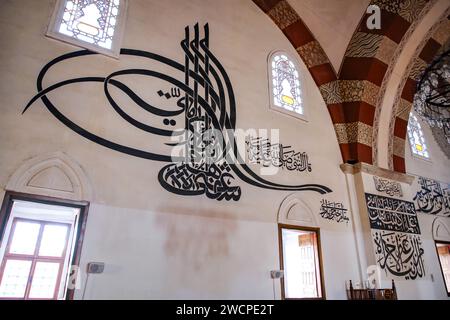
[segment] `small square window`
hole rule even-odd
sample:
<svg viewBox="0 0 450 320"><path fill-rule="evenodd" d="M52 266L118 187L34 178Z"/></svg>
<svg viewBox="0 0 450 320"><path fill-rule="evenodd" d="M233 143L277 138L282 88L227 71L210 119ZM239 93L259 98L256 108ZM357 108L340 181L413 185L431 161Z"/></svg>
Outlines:
<svg viewBox="0 0 450 320"><path fill-rule="evenodd" d="M47 32L47 36L100 53L117 58L120 52L127 2L126 0L58 0Z"/></svg>

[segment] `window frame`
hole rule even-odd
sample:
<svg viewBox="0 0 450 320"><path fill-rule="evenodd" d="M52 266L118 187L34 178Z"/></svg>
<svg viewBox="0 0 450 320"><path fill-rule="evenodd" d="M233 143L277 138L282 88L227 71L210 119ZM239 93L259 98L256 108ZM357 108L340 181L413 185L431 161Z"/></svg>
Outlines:
<svg viewBox="0 0 450 320"><path fill-rule="evenodd" d="M6 297L1 299L21 299L30 300L48 300L43 298L30 298L29 296L32 282L30 281L34 275L37 263L42 262L59 263L59 269L56 282L59 286L56 284L52 298L52 299L56 299L58 295L58 290L61 283L61 279L64 268L64 263L68 249L70 245L69 241L70 233L71 232L67 232L66 237L65 244L62 255L59 257L47 256L39 255L39 251L42 240L43 232L46 225L63 225L68 226L68 231L70 230L70 224L66 223L49 221L18 217L14 217L12 223L11 230L5 250L5 252L2 258L0 269L0 281L2 278L7 260L22 260L31 262L30 272L28 277L27 284L25 291L25 297L23 298ZM40 225L39 235L38 236L33 254L20 254L10 253L13 238L18 222L26 222L35 223Z"/></svg>
<svg viewBox="0 0 450 320"><path fill-rule="evenodd" d="M412 112L411 111L408 117L408 119L406 131L406 135L409 147L409 151L412 157L421 160L431 163L432 162L431 157L431 153L428 145L426 139L425 141L425 136L424 131L421 124L420 125L420 120L418 116ZM416 120L420 127L420 130L422 134L424 144L428 153L428 158L419 154L416 154L413 150L413 148L409 134L409 120L411 117L412 114L416 119Z"/></svg>
<svg viewBox="0 0 450 320"><path fill-rule="evenodd" d="M280 264L280 269L284 271L283 241L282 236L282 230L285 229L302 231L313 232L316 234L317 240L317 254L319 266L320 277L321 297L311 298L287 298L285 292L285 278L284 276L280 278L281 288L281 300L326 300L326 296L324 278L323 264L321 242L320 231L320 227L311 227L292 225L283 224L279 223L278 226L279 250Z"/></svg>
<svg viewBox="0 0 450 320"><path fill-rule="evenodd" d="M128 5L128 0L121 0L121 6L117 18L112 43L111 49L104 48L94 44L89 43L61 33L59 31L60 22L64 13L66 0L57 0L52 13L45 36L72 45L86 49L117 59L119 58L122 45L123 38Z"/></svg>
<svg viewBox="0 0 450 320"><path fill-rule="evenodd" d="M444 285L446 289L447 296L450 297L450 284L447 285L447 282L446 282L444 273L441 261L438 250L437 244L441 244L448 245L450 246L450 241L448 241L434 240L434 244L437 257L439 265L442 278Z"/></svg>
<svg viewBox="0 0 450 320"><path fill-rule="evenodd" d="M0 247L3 243L3 241L9 241L9 239L4 239L6 228L10 218L13 204L14 201L22 201L33 202L42 204L53 205L76 208L79 209L79 219L76 230L74 230L74 236L73 243L74 247L70 267L74 266L79 267L84 237L86 229L89 207L90 203L87 201L80 201L64 199L40 195L23 193L14 191L10 191L6 190L0 210ZM67 285L65 299L70 300L74 299L75 288L71 288ZM68 268L68 275L70 275L71 270Z"/></svg>
<svg viewBox="0 0 450 320"><path fill-rule="evenodd" d="M286 51L282 50L273 50L268 55L266 64L267 66L268 83L269 101L269 110L293 117L307 123L309 122L309 113L306 107L307 96L305 88L306 81L305 80L304 73L300 71L300 66L298 60L293 58L293 56ZM272 63L273 57L281 54L285 55L293 63L295 68L299 75L298 78L300 85L301 94L302 100L302 104L303 114L288 110L282 107L278 106L274 104L273 89Z"/></svg>

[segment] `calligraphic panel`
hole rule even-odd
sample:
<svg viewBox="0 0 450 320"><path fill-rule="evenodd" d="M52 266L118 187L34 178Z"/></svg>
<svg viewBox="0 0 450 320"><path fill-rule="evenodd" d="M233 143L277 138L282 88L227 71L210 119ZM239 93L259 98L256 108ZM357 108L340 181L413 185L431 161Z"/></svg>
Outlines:
<svg viewBox="0 0 450 320"><path fill-rule="evenodd" d="M420 234L420 229L416 212L415 211L414 203L397 199L366 193L365 194L366 201L369 217L370 225L372 229L395 231L416 234Z"/></svg>
<svg viewBox="0 0 450 320"><path fill-rule="evenodd" d="M419 188L412 201L415 201L416 211L427 214L445 216L450 218L450 189L448 184L442 183L438 181L422 177L419 177L417 181Z"/></svg>
<svg viewBox="0 0 450 320"><path fill-rule="evenodd" d="M395 196L402 197L403 193L402 188L400 183L395 181L392 181L374 176L373 177L374 183L376 191L382 192L390 196Z"/></svg>
<svg viewBox="0 0 450 320"><path fill-rule="evenodd" d="M307 153L305 152L296 152L291 146L287 146L280 143L272 143L268 138L247 136L245 141L246 145L248 161L252 164L261 164L265 167L273 166L288 170L289 171L297 171L301 172L306 171L311 172L312 170Z"/></svg>
<svg viewBox="0 0 450 320"><path fill-rule="evenodd" d="M344 208L344 206L342 203L329 201L325 199L321 199L321 205L319 213L322 218L335 221L338 223L347 223L347 225L349 221L349 217L345 214L347 214L348 209Z"/></svg>
<svg viewBox="0 0 450 320"><path fill-rule="evenodd" d="M417 278L421 278L425 276L425 269L423 256L424 252L422 245L420 236L409 234L379 230L372 233L373 237L376 260L379 266L384 270L395 276L403 277L407 280L413 280Z"/></svg>
<svg viewBox="0 0 450 320"><path fill-rule="evenodd" d="M371 230L375 256L378 266L388 274L395 276L402 277L406 280L413 280L425 276L424 252L420 235L421 233L415 207L413 202L367 193L365 193L365 197Z"/></svg>

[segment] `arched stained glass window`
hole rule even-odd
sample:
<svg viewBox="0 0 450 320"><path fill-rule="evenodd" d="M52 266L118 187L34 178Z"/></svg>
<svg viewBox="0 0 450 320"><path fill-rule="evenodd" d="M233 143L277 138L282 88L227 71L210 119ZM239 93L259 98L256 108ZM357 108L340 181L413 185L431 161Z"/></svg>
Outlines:
<svg viewBox="0 0 450 320"><path fill-rule="evenodd" d="M88 49L109 55L118 56L120 49L120 43L122 31L124 14L126 7L126 0L59 0L52 18L47 35Z"/></svg>
<svg viewBox="0 0 450 320"><path fill-rule="evenodd" d="M413 154L421 157L429 159L429 154L422 129L420 124L416 116L412 113L410 113L407 129L409 142L410 144L411 150Z"/></svg>
<svg viewBox="0 0 450 320"><path fill-rule="evenodd" d="M269 64L269 72L271 80L270 84L271 106L274 108L280 108L301 117L305 115L303 103L300 79L298 69L292 59L284 52L275 52L270 57Z"/></svg>

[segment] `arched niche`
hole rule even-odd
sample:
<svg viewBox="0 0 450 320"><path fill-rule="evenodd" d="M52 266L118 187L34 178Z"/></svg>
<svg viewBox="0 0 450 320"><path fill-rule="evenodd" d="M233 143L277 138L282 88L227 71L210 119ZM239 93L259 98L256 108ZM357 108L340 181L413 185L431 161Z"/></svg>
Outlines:
<svg viewBox="0 0 450 320"><path fill-rule="evenodd" d="M301 197L299 194L294 193L287 196L282 202L279 209L278 216L278 223L281 224L298 226L311 227L318 227L317 221L311 209Z"/></svg>
<svg viewBox="0 0 450 320"><path fill-rule="evenodd" d="M23 162L21 166L13 173L8 182L6 188L8 190L20 192L61 198L73 200L92 200L93 195L91 185L86 175L80 165L66 154L62 152L56 152L37 156Z"/></svg>
<svg viewBox="0 0 450 320"><path fill-rule="evenodd" d="M446 217L436 217L433 222L432 226L432 230L433 238L436 241L441 241L450 242L450 219Z"/></svg>

